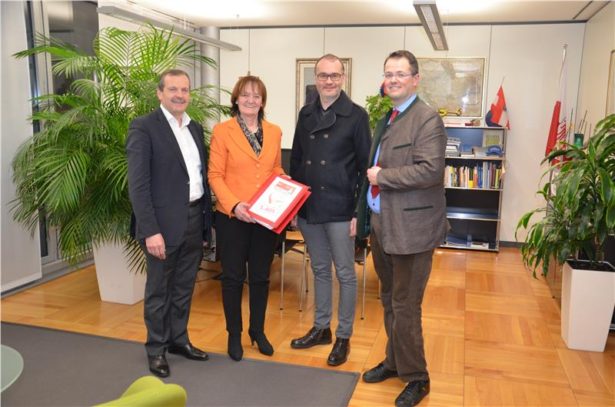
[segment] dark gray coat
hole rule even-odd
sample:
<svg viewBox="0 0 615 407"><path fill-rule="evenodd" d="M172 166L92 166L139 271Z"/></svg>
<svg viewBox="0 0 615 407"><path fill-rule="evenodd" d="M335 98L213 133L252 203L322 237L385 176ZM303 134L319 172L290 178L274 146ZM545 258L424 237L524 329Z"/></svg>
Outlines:
<svg viewBox="0 0 615 407"><path fill-rule="evenodd" d="M366 172L371 141L368 116L363 108L353 103L349 97L342 91L341 96L328 108L333 114L329 114L323 122L319 120L321 105L318 99L314 102L303 107L299 114L291 153L290 176L294 179L311 187L312 193L298 214L309 223L316 224L349 220L354 216L360 183Z"/></svg>
<svg viewBox="0 0 615 407"><path fill-rule="evenodd" d="M150 114L136 118L130 125L126 148L128 164L128 186L130 199L133 209L133 215L131 223L131 237L141 240L161 232L167 245L177 245L182 239L187 226L189 197L189 177L181 151L171 128L162 110L159 108ZM188 126L198 149L201 159L204 192L202 203L204 217L203 240L209 241L211 233L211 195L207 181L207 152L204 144L202 127L192 120Z"/></svg>

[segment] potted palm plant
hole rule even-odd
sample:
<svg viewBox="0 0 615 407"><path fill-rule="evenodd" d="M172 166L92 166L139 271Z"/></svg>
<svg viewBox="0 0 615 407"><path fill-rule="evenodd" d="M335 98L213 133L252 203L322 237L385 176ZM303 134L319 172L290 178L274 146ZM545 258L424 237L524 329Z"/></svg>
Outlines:
<svg viewBox="0 0 615 407"><path fill-rule="evenodd" d="M569 348L598 351L604 350L615 303L615 268L604 260L604 245L607 238L615 232L615 113L604 118L597 124L594 134L582 148L567 143L547 156L544 161L561 160L555 167L553 178L539 192L546 201L546 207L532 210L521 217L516 230L526 229L527 233L521 251L524 263L532 269L535 277L538 269L545 277L552 262L564 265L562 283L562 318L561 323L562 337ZM531 225L530 219L539 214L545 216Z"/></svg>
<svg viewBox="0 0 615 407"><path fill-rule="evenodd" d="M21 146L12 163L17 196L12 209L15 219L33 232L39 220L39 213L43 212L50 227L58 227L60 252L63 259L74 265L87 257L93 248L102 299L133 304L143 297L143 276L137 276L141 281L135 286L117 278L130 276L126 268L143 270L143 256L137 244L129 236L131 208L127 190L127 165L125 147L129 123L136 117L150 112L160 105L155 95L159 74L168 68L193 66L198 63L214 66L213 60L200 55L193 42L179 39L171 33L148 26L136 31L126 31L109 27L101 30L93 42L94 55L89 55L69 44L43 36L38 36L36 46L14 55L19 58L44 53L51 55L54 73L74 79L67 93L43 95L35 100L41 107L30 119L41 122L40 130ZM192 119L202 123L226 110L215 102L210 93L210 86L194 89L188 113ZM101 248L110 246L123 248L128 262L111 281L110 291L105 289L103 265L110 262L97 258ZM132 298L124 299L118 296L122 291ZM117 264L110 263L111 269L118 269Z"/></svg>

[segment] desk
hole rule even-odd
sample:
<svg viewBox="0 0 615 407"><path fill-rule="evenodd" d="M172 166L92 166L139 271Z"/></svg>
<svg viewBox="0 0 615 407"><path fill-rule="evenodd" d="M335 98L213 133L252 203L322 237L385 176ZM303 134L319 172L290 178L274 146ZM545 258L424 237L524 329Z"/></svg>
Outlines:
<svg viewBox="0 0 615 407"><path fill-rule="evenodd" d="M15 382L22 372L24 364L23 358L17 350L5 345L1 345L0 353L1 369L1 391L4 391Z"/></svg>

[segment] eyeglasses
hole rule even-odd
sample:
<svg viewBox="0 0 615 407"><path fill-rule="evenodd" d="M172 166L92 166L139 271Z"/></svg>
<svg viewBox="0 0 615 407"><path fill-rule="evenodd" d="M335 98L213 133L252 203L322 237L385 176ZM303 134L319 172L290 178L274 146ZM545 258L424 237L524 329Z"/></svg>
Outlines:
<svg viewBox="0 0 615 407"><path fill-rule="evenodd" d="M391 80L394 78L399 80L403 80L409 77L415 76L416 75L412 73L402 72L397 72L393 73L391 72L387 72L383 74L383 77L387 80Z"/></svg>
<svg viewBox="0 0 615 407"><path fill-rule="evenodd" d="M318 80L322 82L326 82L329 78L330 79L335 82L340 81L343 75L344 74L338 73L333 73L329 74L325 73L318 73L316 76Z"/></svg>

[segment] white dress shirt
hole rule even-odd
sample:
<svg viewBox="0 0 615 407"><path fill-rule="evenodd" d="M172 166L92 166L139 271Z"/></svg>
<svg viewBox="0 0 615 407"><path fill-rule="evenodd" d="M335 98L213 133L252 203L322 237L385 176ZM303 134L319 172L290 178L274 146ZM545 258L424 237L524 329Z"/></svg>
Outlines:
<svg viewBox="0 0 615 407"><path fill-rule="evenodd" d="M179 145L186 167L188 171L190 191L189 200L191 202L197 200L202 197L204 193L201 161L198 149L188 127L191 120L187 113L183 112L182 122L181 127L173 115L161 105L161 109L165 116L172 130Z"/></svg>

